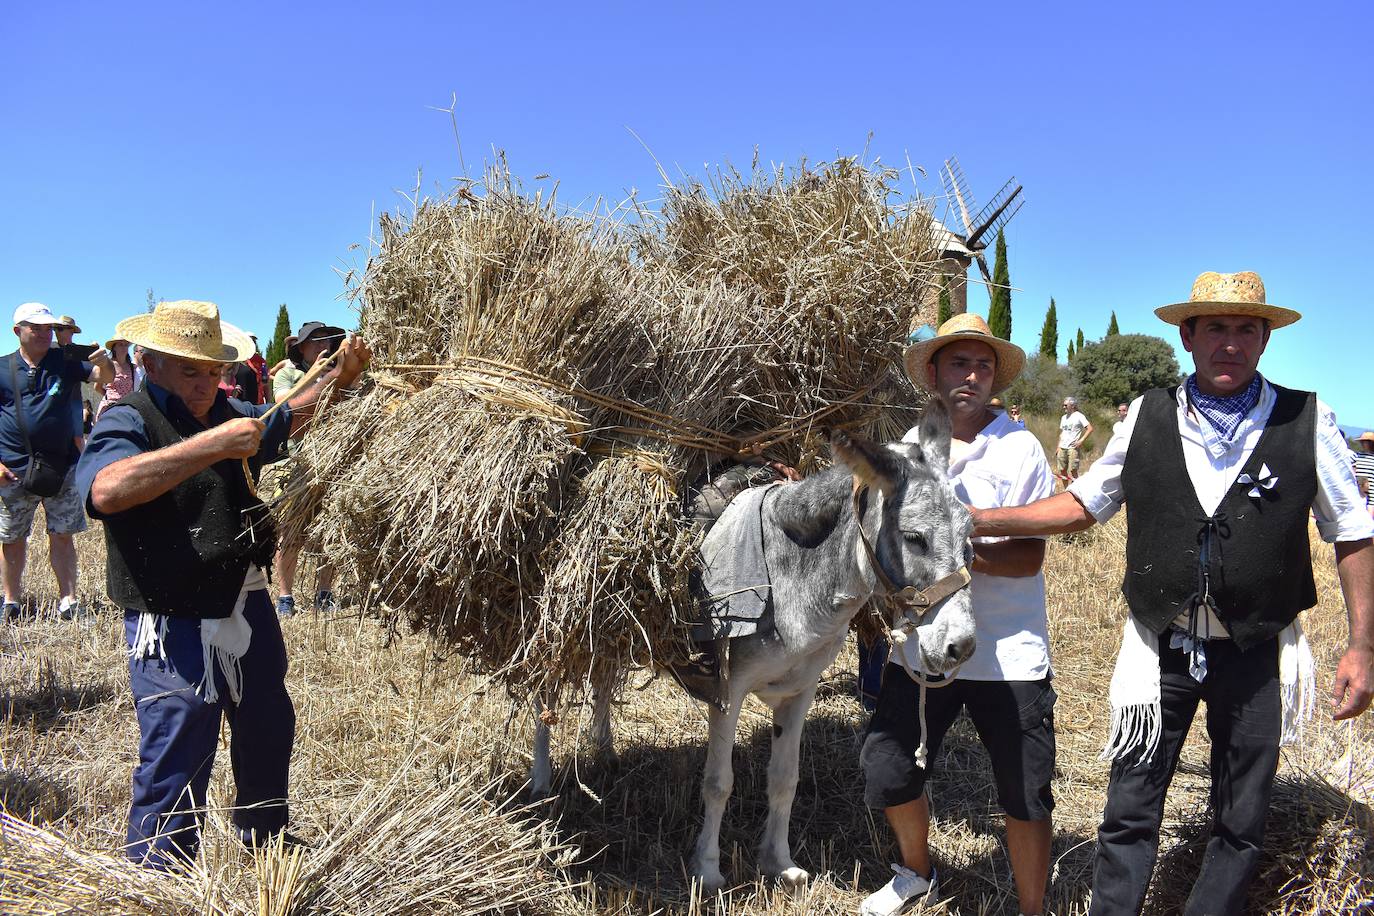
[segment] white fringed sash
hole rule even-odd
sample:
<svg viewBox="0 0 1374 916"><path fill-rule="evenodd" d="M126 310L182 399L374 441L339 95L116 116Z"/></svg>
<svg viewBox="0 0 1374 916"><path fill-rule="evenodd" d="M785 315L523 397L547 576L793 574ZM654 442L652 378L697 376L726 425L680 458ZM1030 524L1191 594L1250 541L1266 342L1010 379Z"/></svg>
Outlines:
<svg viewBox="0 0 1374 916"><path fill-rule="evenodd" d="M203 677L194 689L209 703L219 702L219 694L214 674L216 662L225 679L231 700L237 704L242 699L242 672L240 659L250 646L252 630L243 613L249 592L267 588L267 581L262 569L250 566L231 613L227 618L200 620L200 633L203 656ZM130 658L141 659L156 656L165 661L167 657L164 644L169 620L163 615L143 612L139 617L134 640L129 652Z"/></svg>
<svg viewBox="0 0 1374 916"><path fill-rule="evenodd" d="M1099 759L1115 761L1134 751L1139 752L1133 765L1151 762L1158 747L1162 729L1158 637L1129 614L1123 630L1123 638L1109 689L1111 724L1109 735ZM1299 619L1279 633L1279 675L1281 694L1281 744L1291 744L1301 737L1304 724L1312 715L1315 699L1315 662Z"/></svg>

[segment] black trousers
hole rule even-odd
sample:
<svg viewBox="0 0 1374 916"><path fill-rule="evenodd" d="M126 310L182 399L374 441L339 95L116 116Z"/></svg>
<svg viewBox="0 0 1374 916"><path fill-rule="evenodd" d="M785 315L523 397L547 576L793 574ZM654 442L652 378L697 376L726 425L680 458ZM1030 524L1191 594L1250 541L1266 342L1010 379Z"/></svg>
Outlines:
<svg viewBox="0 0 1374 916"><path fill-rule="evenodd" d="M1206 726L1212 743L1210 764L1213 823L1201 870L1184 911L1188 915L1240 913L1261 855L1265 823L1279 755L1281 705L1277 638L1241 653L1229 640L1215 640L1206 645L1208 671L1202 684L1190 677L1186 653L1169 647L1169 631L1160 638L1162 736L1152 762L1134 765L1134 754L1114 763L1098 842L1090 911L1093 916L1140 913L1154 867L1165 796L1199 701L1207 703Z"/></svg>

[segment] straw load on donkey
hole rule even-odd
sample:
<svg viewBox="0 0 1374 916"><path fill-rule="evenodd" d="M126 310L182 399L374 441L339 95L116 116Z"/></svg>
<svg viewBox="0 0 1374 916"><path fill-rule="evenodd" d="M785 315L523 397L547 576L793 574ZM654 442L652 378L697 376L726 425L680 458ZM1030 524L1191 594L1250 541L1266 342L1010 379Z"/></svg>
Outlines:
<svg viewBox="0 0 1374 916"><path fill-rule="evenodd" d="M871 492L833 509L825 475L777 504L819 499L824 521L858 551L858 506L873 549L843 557L845 572L868 577L809 651L795 706L777 715L801 722L821 671L835 655L849 620L875 589L874 566L894 588L926 585L953 571L914 554L929 528L963 537L947 487L928 490L922 534L903 541L907 511L894 496L916 466L913 456L865 444L896 439L913 424L916 397L900 370L900 354L935 275L929 212L918 202L902 202L891 186L896 174L844 159L814 168L718 177L712 184L668 187L661 216L642 213L633 228L559 212L553 201L523 196L504 172L440 201L422 202L408 219L382 217L378 252L357 284L362 331L376 346L374 385L335 407L298 458L299 469L278 506L285 540L298 539L356 583L365 608L388 625L425 631L505 684L515 697L539 699L548 719L567 700L594 693L609 699L635 668L682 667L693 653L692 627L703 623L693 581L699 577L699 531L683 515L690 492L730 461L769 459L808 472L824 464L827 431L845 431L838 456ZM919 637L937 671L972 648L956 636L967 599L953 600L943 624L928 619ZM784 850L770 861L785 868L787 786L777 799ZM744 695L732 692L718 713L732 728ZM708 768L708 807L723 782ZM700 871L710 877L710 855L698 855ZM750 665L726 658L737 673Z"/></svg>

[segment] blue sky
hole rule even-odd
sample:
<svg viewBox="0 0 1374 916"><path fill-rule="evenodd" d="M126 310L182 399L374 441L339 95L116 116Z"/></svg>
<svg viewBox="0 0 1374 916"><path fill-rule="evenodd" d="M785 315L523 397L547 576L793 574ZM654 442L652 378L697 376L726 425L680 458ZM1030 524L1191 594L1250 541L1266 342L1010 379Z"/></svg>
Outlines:
<svg viewBox="0 0 1374 916"><path fill-rule="evenodd" d="M517 175L550 174L567 204L657 194L657 168L631 128L666 166L698 175L726 160L747 166L756 144L764 161L792 162L863 151L894 165L910 159L931 172L919 190L938 195L937 165L956 153L981 199L1013 173L1026 185L1027 205L1008 228L1015 342L1033 349L1050 295L1056 297L1062 334L1101 335L1114 308L1123 331L1173 335L1151 315L1154 306L1184 298L1201 270L1257 270L1275 302L1304 312L1304 321L1275 335L1261 368L1280 384L1317 389L1347 426L1374 425L1369 356L1370 149L1374 147L1374 87L1366 47L1374 17L1369 3L1009 4L784 5L341 3L56 3L5 5L0 73L0 193L9 217L0 223L0 306L43 300L103 336L117 319L142 308L148 286L164 297L214 299L231 322L269 334L278 302L288 302L293 319L349 320L338 271L361 263L375 212L396 208L422 169L427 190L445 186L461 170L448 116L435 112L457 94L462 151L470 169L504 148Z"/></svg>

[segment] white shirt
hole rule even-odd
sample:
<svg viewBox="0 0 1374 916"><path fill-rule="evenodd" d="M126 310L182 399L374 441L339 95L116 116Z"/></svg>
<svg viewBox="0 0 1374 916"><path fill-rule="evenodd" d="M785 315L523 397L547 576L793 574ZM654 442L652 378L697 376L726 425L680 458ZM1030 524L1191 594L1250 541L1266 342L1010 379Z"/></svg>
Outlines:
<svg viewBox="0 0 1374 916"><path fill-rule="evenodd" d="M1027 577L992 576L973 571L971 584L977 646L973 655L959 670L957 678L980 681L1008 681L1039 680L1051 674L1043 574ZM979 509L1024 505L1054 494L1054 479L1037 437L1003 414L996 415L960 454L952 456L949 471L958 498ZM919 442L918 429L911 429L902 441ZM977 538L978 543L995 543L1006 538ZM918 667L918 659L907 660Z"/></svg>
<svg viewBox="0 0 1374 916"><path fill-rule="evenodd" d="M1083 431L1088 427L1089 422L1084 414L1075 410L1070 413L1061 417L1060 426L1061 432L1058 447L1064 449L1074 446L1082 435Z"/></svg>
<svg viewBox="0 0 1374 916"><path fill-rule="evenodd" d="M1177 390L1177 417L1186 469L1202 510L1213 515L1255 449L1274 406L1277 394L1267 380L1263 380L1258 403L1243 420L1230 446L1218 439L1209 427L1202 425L1189 409L1184 384ZM1314 443L1318 486L1312 509L1321 538L1327 542L1359 540L1374 537L1374 523L1357 488L1347 446L1331 409L1318 399ZM1133 400L1120 432L1114 434L1099 460L1067 488L1099 523L1109 520L1124 504L1121 477L1125 457L1143 398ZM1225 627L1213 614L1208 615L1212 636L1225 635ZM1277 486L1283 486L1282 469L1277 469Z"/></svg>

